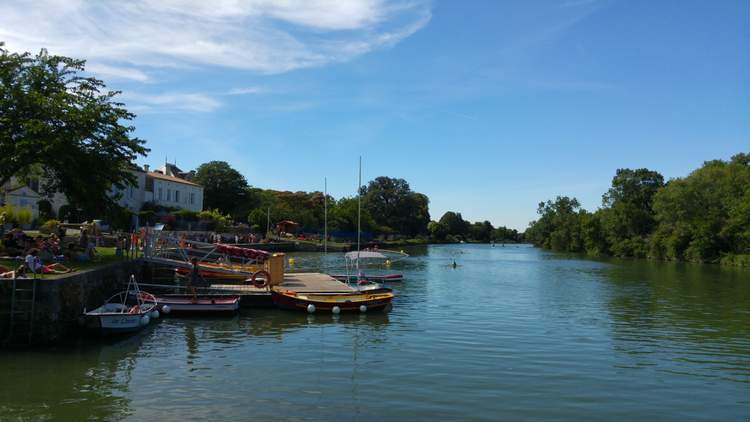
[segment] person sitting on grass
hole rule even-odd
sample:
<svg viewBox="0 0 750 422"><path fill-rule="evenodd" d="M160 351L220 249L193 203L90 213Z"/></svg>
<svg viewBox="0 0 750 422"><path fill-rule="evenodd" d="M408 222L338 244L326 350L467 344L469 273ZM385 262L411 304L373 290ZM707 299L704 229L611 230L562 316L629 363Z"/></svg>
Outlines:
<svg viewBox="0 0 750 422"><path fill-rule="evenodd" d="M59 263L55 263L44 266L38 256L38 249L31 249L25 259L26 266L33 274L65 274L73 271L73 270Z"/></svg>
<svg viewBox="0 0 750 422"><path fill-rule="evenodd" d="M25 265L21 265L15 270L11 270L8 268L0 265L0 279L10 279L23 277L25 274Z"/></svg>

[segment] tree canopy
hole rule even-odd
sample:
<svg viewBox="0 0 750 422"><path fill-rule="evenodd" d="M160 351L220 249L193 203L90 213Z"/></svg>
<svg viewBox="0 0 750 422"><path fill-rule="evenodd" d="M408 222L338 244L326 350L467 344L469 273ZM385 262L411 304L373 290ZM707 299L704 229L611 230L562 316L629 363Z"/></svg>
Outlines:
<svg viewBox="0 0 750 422"><path fill-rule="evenodd" d="M249 196L248 191L249 186L244 176L238 171L233 168L225 161L213 161L200 165L197 170L194 181L204 187L204 208L209 209L217 209L222 213L231 215L236 218L236 217L248 215L246 213L242 213L246 200Z"/></svg>
<svg viewBox="0 0 750 422"><path fill-rule="evenodd" d="M699 262L750 262L750 154L737 154L728 161L717 160L709 161L686 177L671 180L665 184L660 173L646 169L618 169L612 181L612 186L603 197L602 208L593 213L582 209L575 198L562 197L539 205L540 218L531 223L526 232L527 239L539 246L555 250L632 257L642 257Z"/></svg>
<svg viewBox="0 0 750 422"><path fill-rule="evenodd" d="M361 190L363 206L369 213L377 224L391 231L412 236L425 233L430 220L429 211L429 199L424 195L412 191L408 183L403 179L380 176L370 182Z"/></svg>
<svg viewBox="0 0 750 422"><path fill-rule="evenodd" d="M64 193L70 201L90 213L101 213L116 206L116 199L109 195L113 186L122 189L128 184L136 184L135 176L130 172L131 164L137 157L146 155L145 141L133 136L134 127L127 123L136 117L115 100L120 91L109 91L101 80L83 75L86 61L49 54L43 49L38 55L11 53L0 44L0 186L15 176L24 175L36 169L42 173L43 191L50 193L58 191Z"/></svg>

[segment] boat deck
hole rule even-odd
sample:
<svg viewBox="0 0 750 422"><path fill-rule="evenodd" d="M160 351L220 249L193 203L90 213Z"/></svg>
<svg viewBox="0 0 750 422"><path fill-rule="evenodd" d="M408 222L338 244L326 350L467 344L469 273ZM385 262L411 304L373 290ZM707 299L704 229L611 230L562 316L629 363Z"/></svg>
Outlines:
<svg viewBox="0 0 750 422"><path fill-rule="evenodd" d="M318 273L286 273L280 287L298 292L311 293L350 293L356 290L354 288L326 274ZM211 289L240 294L255 295L269 295L268 289L264 288L258 288L251 285L225 284L211 284Z"/></svg>

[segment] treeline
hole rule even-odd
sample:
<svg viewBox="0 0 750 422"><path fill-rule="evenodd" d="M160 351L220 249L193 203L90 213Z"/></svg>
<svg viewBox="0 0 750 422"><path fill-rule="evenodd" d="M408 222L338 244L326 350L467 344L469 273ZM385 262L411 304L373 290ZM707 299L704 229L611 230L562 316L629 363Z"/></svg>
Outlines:
<svg viewBox="0 0 750 422"><path fill-rule="evenodd" d="M601 208L593 212L582 209L577 199L564 196L538 204L539 219L531 223L525 234L526 240L540 247L557 251L644 258L698 262L719 262L732 265L750 265L750 154L737 154L728 161L717 160L709 161L686 177L665 181L660 173L646 169L618 169L613 179L611 187L603 196Z"/></svg>
<svg viewBox="0 0 750 422"><path fill-rule="evenodd" d="M518 232L504 227L495 228L487 221L472 224L462 219L460 213L448 212L438 221L431 221L429 210L429 199L426 195L413 191L406 180L381 176L376 178L361 188L362 205L361 226L363 231L375 235L396 235L413 238L420 237L443 241L456 241L465 240L488 241L493 240L516 241L521 240ZM198 167L194 181L204 186L204 207L228 215L234 221L248 224L253 232L264 232L269 224L273 225L280 220L291 220L299 224L303 231L322 233L324 228L326 199L322 192L294 192L263 189L250 186L242 174L223 161L212 161ZM357 233L358 200L356 196L336 199L329 195L327 199L329 232Z"/></svg>

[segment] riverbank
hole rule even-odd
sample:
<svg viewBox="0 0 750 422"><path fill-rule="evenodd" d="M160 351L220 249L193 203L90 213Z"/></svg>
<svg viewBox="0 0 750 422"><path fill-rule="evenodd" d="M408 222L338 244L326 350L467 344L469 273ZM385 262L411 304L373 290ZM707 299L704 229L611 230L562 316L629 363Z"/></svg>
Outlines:
<svg viewBox="0 0 750 422"><path fill-rule="evenodd" d="M14 279L0 279L0 345L43 345L58 342L77 329L78 318L85 309L93 309L99 306L114 293L120 290L122 285L126 283L133 273L140 281L144 275L144 266L140 260L132 260L99 265L95 268L81 270L74 273L56 276L48 276L34 280L22 279L16 280L16 288L35 289L33 307L16 305L15 313L24 312L14 316L12 325L10 312L13 293ZM18 329L18 324L23 324L23 331Z"/></svg>

